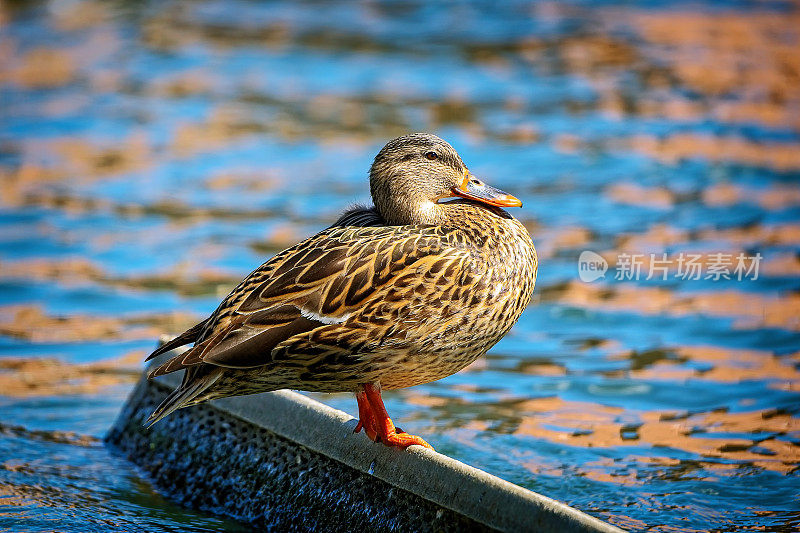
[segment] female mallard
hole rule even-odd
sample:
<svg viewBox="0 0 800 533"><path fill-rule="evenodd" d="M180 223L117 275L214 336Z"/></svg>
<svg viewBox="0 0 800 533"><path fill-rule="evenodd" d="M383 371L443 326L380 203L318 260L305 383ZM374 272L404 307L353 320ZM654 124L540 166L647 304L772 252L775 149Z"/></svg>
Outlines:
<svg viewBox="0 0 800 533"><path fill-rule="evenodd" d="M370 170L370 188L375 207L349 210L333 226L274 256L241 282L210 317L154 351L148 359L194 341L193 347L151 371L150 378L186 368L182 384L156 409L147 422L154 423L175 410L207 400L287 388L323 392L355 392L359 408L358 432L362 427L372 440L404 448L415 443L430 447L422 438L397 431L387 414L381 398L381 389L397 389L430 382L457 372L482 355L509 331L531 299L537 271L537 255L527 230L501 207L519 207L519 199L485 184L471 175L455 150L447 142L430 134L412 134L392 140L378 153Z"/></svg>

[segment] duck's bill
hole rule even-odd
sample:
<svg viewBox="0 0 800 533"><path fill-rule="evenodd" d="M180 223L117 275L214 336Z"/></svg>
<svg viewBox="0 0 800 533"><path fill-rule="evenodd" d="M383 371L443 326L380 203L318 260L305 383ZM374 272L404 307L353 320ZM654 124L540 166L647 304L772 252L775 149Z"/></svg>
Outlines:
<svg viewBox="0 0 800 533"><path fill-rule="evenodd" d="M503 191L485 184L471 175L467 175L461 185L451 189L453 195L468 199L474 200L489 205L501 207L521 207L522 203L519 199Z"/></svg>

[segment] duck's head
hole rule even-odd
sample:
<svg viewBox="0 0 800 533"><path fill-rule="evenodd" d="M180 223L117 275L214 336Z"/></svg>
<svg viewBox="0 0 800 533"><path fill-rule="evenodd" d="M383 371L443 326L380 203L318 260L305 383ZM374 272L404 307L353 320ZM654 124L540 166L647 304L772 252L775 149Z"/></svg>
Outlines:
<svg viewBox="0 0 800 533"><path fill-rule="evenodd" d="M417 133L396 138L386 144L377 155L370 170L370 187L373 200L378 211L388 224L440 224L449 220L448 212L453 210L448 206L449 199L459 198L478 205L500 207L518 207L522 205L521 201L507 193L486 184L471 174L453 147L437 136L424 133Z"/></svg>

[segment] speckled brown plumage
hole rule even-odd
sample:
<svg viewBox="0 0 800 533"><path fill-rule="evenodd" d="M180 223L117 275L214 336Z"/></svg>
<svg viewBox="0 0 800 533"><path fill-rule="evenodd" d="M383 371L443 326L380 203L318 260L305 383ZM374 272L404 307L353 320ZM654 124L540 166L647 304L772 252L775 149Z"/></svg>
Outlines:
<svg viewBox="0 0 800 533"><path fill-rule="evenodd" d="M537 261L534 246L526 229L504 210L488 202L518 205L516 199L481 183L468 172L453 148L435 135L416 134L391 141L377 156L369 178L376 207L350 209L331 227L271 258L239 284L210 317L152 353L151 357L192 341L195 347L152 370L151 377L187 368L183 383L150 418L155 421L175 409L214 398L288 388L324 392L359 391L365 383L391 390L429 382L459 371L487 351L512 327L530 300L536 277Z"/></svg>

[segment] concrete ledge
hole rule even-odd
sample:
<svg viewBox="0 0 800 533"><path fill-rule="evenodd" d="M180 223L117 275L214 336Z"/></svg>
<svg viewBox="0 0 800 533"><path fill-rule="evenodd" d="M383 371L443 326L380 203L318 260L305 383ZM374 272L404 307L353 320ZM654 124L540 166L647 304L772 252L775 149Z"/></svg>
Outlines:
<svg viewBox="0 0 800 533"><path fill-rule="evenodd" d="M419 446L403 451L370 442L362 433L352 433L357 422L351 416L296 393L285 391L219 400L178 411L146 431L141 424L157 402L178 384L181 376L172 374L151 382L141 379L106 439L150 473L157 485L183 503L267 527L287 529L351 529L359 522L368 529L457 530L545 531L587 531L618 532L619 529L561 503ZM292 515L303 516L301 528ZM274 485L279 492L264 489Z"/></svg>

